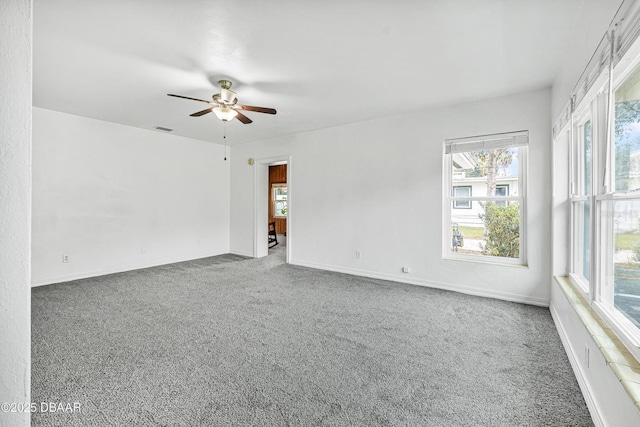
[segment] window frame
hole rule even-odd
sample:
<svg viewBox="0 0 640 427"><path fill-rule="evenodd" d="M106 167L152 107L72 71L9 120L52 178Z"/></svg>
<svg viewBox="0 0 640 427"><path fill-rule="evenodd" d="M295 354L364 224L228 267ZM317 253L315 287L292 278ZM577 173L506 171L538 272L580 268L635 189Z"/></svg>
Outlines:
<svg viewBox="0 0 640 427"><path fill-rule="evenodd" d="M448 140L444 143L443 168L444 175L443 182L445 199L443 203L443 230L442 247L443 259L469 261L503 265L522 266L526 267L528 263L527 254L527 193L528 171L528 150L529 130L500 133ZM454 250L451 244L452 216L452 208L455 202L462 199L471 202L515 202L519 204L519 258L504 257L489 255L461 253ZM506 140L513 137L514 143L507 147L517 149L518 166L517 191L516 195L502 196L477 196L458 198L453 196L454 183L461 183L453 175L453 151L449 152L451 145L458 144L464 148L464 144L469 144L470 149L456 151L454 153L479 151L476 147L484 141ZM526 142L522 144L522 139L517 138L524 138Z"/></svg>
<svg viewBox="0 0 640 427"><path fill-rule="evenodd" d="M569 176L570 184L570 246L569 277L572 282L587 300L591 299L591 279L593 275L594 233L595 213L596 206L594 202L595 198L594 172L596 151L594 147L597 142L594 133L594 122L595 122L593 101L585 99L584 107L578 108L572 119L570 149L570 171ZM589 234L589 277L584 276L584 261L585 235L579 231L584 231L584 203L589 203L590 219ZM591 128L591 181L588 187L584 179L585 175L585 152L584 148L585 142L584 127L589 121Z"/></svg>
<svg viewBox="0 0 640 427"><path fill-rule="evenodd" d="M605 169L602 173L604 177L604 184L602 189L595 197L597 221L596 233L597 239L596 246L599 251L600 257L597 264L597 283L591 286L594 296L592 304L595 308L597 313L605 320L634 357L640 362L640 328L627 319L622 312L608 303L603 301L603 294L605 290L605 282L609 284L609 288L615 292L615 283L607 282L613 280L607 273L611 269L615 269L615 264L613 260L613 252L615 248L615 231L613 226L615 213L611 211L616 201L633 200L640 201L640 189L626 190L616 190L615 155L616 150L615 141L615 94L618 90L640 67L640 40L635 43L635 49L631 49L625 56L634 55L634 59L630 61L621 60L617 67L613 68L609 97L611 111L607 111L606 117L603 117L603 124L608 125L610 130L607 135L607 140L602 142L606 148L604 152L606 160L602 162Z"/></svg>

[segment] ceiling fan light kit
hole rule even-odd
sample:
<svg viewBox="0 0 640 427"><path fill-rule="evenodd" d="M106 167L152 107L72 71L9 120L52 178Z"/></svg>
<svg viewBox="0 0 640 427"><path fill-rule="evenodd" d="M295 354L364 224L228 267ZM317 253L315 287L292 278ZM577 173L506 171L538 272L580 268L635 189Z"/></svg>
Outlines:
<svg viewBox="0 0 640 427"><path fill-rule="evenodd" d="M244 124L252 123L251 119L240 112L239 110L256 112L275 115L277 113L275 109L266 107L260 107L238 104L236 93L230 90L232 83L228 80L220 80L218 83L221 89L221 92L212 96L212 101L171 94L166 94L169 96L197 101L206 103L213 106L204 110L191 114L192 117L200 117L213 111L219 120L226 122L236 118Z"/></svg>
<svg viewBox="0 0 640 427"><path fill-rule="evenodd" d="M235 110L227 107L223 107L217 106L219 107L214 107L213 110L214 114L222 121L226 122L231 120L235 118L238 114L239 113Z"/></svg>

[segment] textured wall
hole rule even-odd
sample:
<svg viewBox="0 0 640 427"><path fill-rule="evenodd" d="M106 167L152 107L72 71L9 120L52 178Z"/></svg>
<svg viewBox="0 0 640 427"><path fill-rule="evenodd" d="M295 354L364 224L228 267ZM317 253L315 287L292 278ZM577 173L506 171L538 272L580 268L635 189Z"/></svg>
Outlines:
<svg viewBox="0 0 640 427"><path fill-rule="evenodd" d="M29 402L30 398L30 220L31 200L31 99L32 63L31 59L32 45L32 6L29 0L3 0L0 4L0 94L0 184L0 402ZM0 425L14 426L29 425L29 414L0 412Z"/></svg>

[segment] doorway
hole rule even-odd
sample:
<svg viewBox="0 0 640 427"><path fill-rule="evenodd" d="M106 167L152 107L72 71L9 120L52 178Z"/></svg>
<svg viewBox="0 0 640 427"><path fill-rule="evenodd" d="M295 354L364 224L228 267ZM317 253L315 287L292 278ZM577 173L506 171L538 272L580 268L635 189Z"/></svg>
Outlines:
<svg viewBox="0 0 640 427"><path fill-rule="evenodd" d="M286 237L287 218L288 208L287 163L269 165L268 212L268 220L269 224L274 223L277 235Z"/></svg>
<svg viewBox="0 0 640 427"><path fill-rule="evenodd" d="M273 158L255 159L255 214L254 255L257 259L277 252L281 254L285 252L286 262L289 262L292 245L292 237L291 232L292 228L291 191L291 155ZM278 245L269 251L269 225L275 221Z"/></svg>

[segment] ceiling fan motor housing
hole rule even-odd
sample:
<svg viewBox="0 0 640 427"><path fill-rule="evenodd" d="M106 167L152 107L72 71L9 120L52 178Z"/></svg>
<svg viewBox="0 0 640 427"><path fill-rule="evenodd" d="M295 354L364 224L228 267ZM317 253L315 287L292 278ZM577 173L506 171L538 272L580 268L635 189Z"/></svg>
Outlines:
<svg viewBox="0 0 640 427"><path fill-rule="evenodd" d="M235 103L236 99L236 93L228 89L227 89L222 88L221 91L220 96L220 100L225 104L231 104Z"/></svg>

